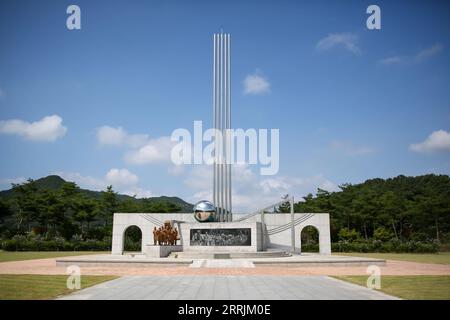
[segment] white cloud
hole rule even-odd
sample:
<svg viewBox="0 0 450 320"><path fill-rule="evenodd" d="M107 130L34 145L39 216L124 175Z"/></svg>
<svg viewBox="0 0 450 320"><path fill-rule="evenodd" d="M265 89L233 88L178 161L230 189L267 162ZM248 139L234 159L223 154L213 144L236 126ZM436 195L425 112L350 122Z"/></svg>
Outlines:
<svg viewBox="0 0 450 320"><path fill-rule="evenodd" d="M395 56L391 56L393 57L390 57L380 60L380 63L384 65L388 65L397 64L403 63L405 59L405 57Z"/></svg>
<svg viewBox="0 0 450 320"><path fill-rule="evenodd" d="M135 147L135 148L140 147L146 144L149 140L149 136L145 134L129 134L121 127L102 126L102 127L97 128L97 139L99 144L104 145L124 146Z"/></svg>
<svg viewBox="0 0 450 320"><path fill-rule="evenodd" d="M62 178L67 181L74 182L79 186L82 188L87 189L98 191L106 189L107 183L105 180L97 178L90 176L84 176L79 173L75 172L69 172L57 171L52 173L52 174L60 176Z"/></svg>
<svg viewBox="0 0 450 320"><path fill-rule="evenodd" d="M283 176L278 176L267 178L254 174L250 167L246 165L234 165L232 169L233 193L233 211L238 213L241 212L252 212L259 209L264 206L273 204L281 200L281 196L288 193L295 196L297 201L307 194L316 192L318 187L330 191L335 191L339 188L333 183L320 174L305 178L299 178ZM205 199L212 200L212 166L194 166L183 183L192 190L193 194L188 200L194 202Z"/></svg>
<svg viewBox="0 0 450 320"><path fill-rule="evenodd" d="M28 180L24 177L19 177L15 178L0 178L0 188L5 189L10 189L12 184L20 184L25 182Z"/></svg>
<svg viewBox="0 0 450 320"><path fill-rule="evenodd" d="M327 36L321 39L316 45L316 50L323 51L328 50L336 46L343 46L347 50L355 54L359 54L361 51L357 44L358 40L358 36L354 34L350 33L334 33Z"/></svg>
<svg viewBox="0 0 450 320"><path fill-rule="evenodd" d="M139 187L135 187L131 189L127 189L121 192L123 194L134 197L139 198L148 198L156 196L149 190L143 189Z"/></svg>
<svg viewBox="0 0 450 320"><path fill-rule="evenodd" d="M38 141L54 141L59 138L63 137L67 133L67 128L62 125L63 120L60 116L56 115L50 115L52 116L47 116L38 121L32 122L32 123L17 119L2 121L0 121L0 134L13 134L21 136L29 140Z"/></svg>
<svg viewBox="0 0 450 320"><path fill-rule="evenodd" d="M440 53L443 49L443 45L438 43L428 48L423 49L412 56L393 56L385 58L380 60L379 63L384 65L407 64L416 64L424 61Z"/></svg>
<svg viewBox="0 0 450 320"><path fill-rule="evenodd" d="M352 156L358 156L371 154L376 152L377 151L373 148L368 146L360 145L356 145L354 144L350 141L333 141L330 146L334 150L344 153L345 155Z"/></svg>
<svg viewBox="0 0 450 320"><path fill-rule="evenodd" d="M108 185L112 185L114 190L119 193L138 197L136 198L150 197L154 196L152 192L143 188L138 185L139 181L139 177L135 174L126 169L119 169L113 168L107 172L104 178L100 178L89 176L84 176L76 172L54 172L53 174L59 175L61 177L65 180L74 182L82 188L92 190L100 191L105 190Z"/></svg>
<svg viewBox="0 0 450 320"><path fill-rule="evenodd" d="M24 177L19 177L15 178L0 178L0 184L10 184L14 183L15 184L19 184L27 181L28 180Z"/></svg>
<svg viewBox="0 0 450 320"><path fill-rule="evenodd" d="M410 144L409 149L415 152L424 153L443 152L450 151L450 133L444 130L439 130L431 133L423 142L415 144Z"/></svg>
<svg viewBox="0 0 450 320"><path fill-rule="evenodd" d="M130 164L138 165L156 163L171 161L171 151L176 142L171 141L170 136L163 136L151 139L148 134L130 134L121 127L102 126L97 129L97 139L99 144L104 145L124 146L128 149L124 157L125 161ZM170 169L171 173L176 174L180 172L177 167L177 172Z"/></svg>
<svg viewBox="0 0 450 320"><path fill-rule="evenodd" d="M135 185L137 184L139 180L138 176L132 173L126 169L120 169L114 168L110 170L109 170L107 174L106 175L106 181L111 184L117 186L124 186Z"/></svg>
<svg viewBox="0 0 450 320"><path fill-rule="evenodd" d="M437 54L441 52L443 49L443 45L439 44L434 44L434 45L428 48L422 50L417 53L414 57L414 61L418 63L432 57Z"/></svg>
<svg viewBox="0 0 450 320"><path fill-rule="evenodd" d="M260 74L261 73L257 70L254 74L248 75L246 77L243 83L244 83L244 94L251 94L255 95L269 93L270 91L270 84L267 78Z"/></svg>
<svg viewBox="0 0 450 320"><path fill-rule="evenodd" d="M125 159L128 163L135 164L145 164L163 162L167 162L171 161L171 152L172 148L176 143L167 136L163 136L155 139L151 139L143 146L135 150L131 150L125 155Z"/></svg>

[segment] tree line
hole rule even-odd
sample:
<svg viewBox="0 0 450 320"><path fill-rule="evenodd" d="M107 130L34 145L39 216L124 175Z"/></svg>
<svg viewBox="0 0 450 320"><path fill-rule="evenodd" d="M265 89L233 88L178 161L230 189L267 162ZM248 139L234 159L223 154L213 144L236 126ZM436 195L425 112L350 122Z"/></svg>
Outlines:
<svg viewBox="0 0 450 320"><path fill-rule="evenodd" d="M179 212L181 208L177 205L168 201L153 201L149 199L137 199L133 198L121 199L112 186L108 186L98 197L87 196L74 182L64 182L57 190L39 188L35 180L30 179L24 183L12 185L13 196L8 199L0 199L0 233L3 238L10 238L17 234L27 234L31 233L49 239L60 237L70 241L74 236L84 239L93 239L102 240L111 236L113 213L118 212L142 212L146 213L157 212Z"/></svg>
<svg viewBox="0 0 450 320"><path fill-rule="evenodd" d="M399 176L387 179L372 179L360 184L344 184L339 187L341 191L334 192L318 189L315 195L309 194L294 204L294 211L300 213L310 212L315 213L325 212L330 214L331 234L333 245L333 251L377 251L428 252L436 251L437 244L450 243L450 176L429 174L415 177ZM111 186L95 196L89 195L72 182L65 182L52 189L39 187L36 181L30 179L25 183L13 184L11 198L0 197L0 241L9 240L7 247L12 250L32 250L39 241L54 241L46 244L49 250L62 247L68 249L80 247L81 241L91 243L82 248L99 248L107 250L111 243L113 212L141 212L145 213L160 212L181 212L181 206L168 200L140 199L118 195ZM312 227L302 232L303 245L317 245L317 235ZM289 203L279 207L277 211L290 212Z"/></svg>
<svg viewBox="0 0 450 320"><path fill-rule="evenodd" d="M316 195L308 194L300 201L294 204L294 211L299 213L312 212L326 212L330 214L331 233L332 241L363 239L361 240L377 239L385 241L391 240L406 241L434 241L442 243L450 243L450 178L446 175L439 175L430 174L422 176L408 177L403 175L387 179L372 179L360 184L344 184L339 186L340 191L334 192L318 189ZM289 204L280 207L280 211L289 212Z"/></svg>

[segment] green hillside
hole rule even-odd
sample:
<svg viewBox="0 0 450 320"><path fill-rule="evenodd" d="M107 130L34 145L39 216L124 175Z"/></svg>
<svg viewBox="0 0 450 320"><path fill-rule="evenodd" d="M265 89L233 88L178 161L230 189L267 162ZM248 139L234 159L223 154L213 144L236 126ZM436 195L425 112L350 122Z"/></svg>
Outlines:
<svg viewBox="0 0 450 320"><path fill-rule="evenodd" d="M24 183L12 185L12 189L0 192L0 239L11 239L1 243L5 250L58 250L62 249L109 250L113 218L113 214L117 212L126 213L140 212L145 213L159 213L188 212L192 211L192 205L177 197L157 197L137 199L133 197L117 194L110 185L103 191L93 191L79 188L75 183L66 181L60 177L55 175L35 180L29 180Z"/></svg>
<svg viewBox="0 0 450 320"><path fill-rule="evenodd" d="M63 187L66 182L64 179L57 175L49 175L49 176L38 179L34 181L36 186L37 190L41 191L46 190L51 190L55 191ZM146 202L155 203L170 203L175 205L180 208L181 212L192 212L192 204L186 202L182 199L177 197L161 196L159 197L153 197L144 199ZM101 198L104 191L94 191L80 188L80 192L90 198L97 199ZM13 199L16 195L11 187L11 189L0 191L0 199L6 200ZM137 199L133 197L126 195L121 194L117 194L117 198L121 201L127 200L139 203L145 201L142 199Z"/></svg>

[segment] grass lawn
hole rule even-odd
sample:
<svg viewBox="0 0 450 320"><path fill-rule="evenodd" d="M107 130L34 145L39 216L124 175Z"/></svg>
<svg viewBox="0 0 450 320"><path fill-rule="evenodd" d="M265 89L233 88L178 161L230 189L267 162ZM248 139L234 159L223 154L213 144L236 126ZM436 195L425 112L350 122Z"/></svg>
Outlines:
<svg viewBox="0 0 450 320"><path fill-rule="evenodd" d="M63 294L67 294L76 291L67 289L66 283L68 276L62 275L0 275L0 300L32 300L51 299ZM118 278L114 276L81 276L81 289L106 281Z"/></svg>
<svg viewBox="0 0 450 320"><path fill-rule="evenodd" d="M0 262L15 261L26 260L39 259L59 257L84 255L109 253L110 252L92 251L68 251L64 252L64 251L55 252L51 251L47 252L42 251L38 252L17 252L1 251L0 249Z"/></svg>
<svg viewBox="0 0 450 320"><path fill-rule="evenodd" d="M381 291L387 294L399 297L404 299L421 300L450 300L450 276L435 276L422 275L418 276L381 276ZM357 284L362 286L366 286L367 276L335 276L335 278Z"/></svg>
<svg viewBox="0 0 450 320"><path fill-rule="evenodd" d="M333 253L336 255L340 255L360 257L376 258L388 260L396 260L416 262L423 263L428 263L443 264L450 265L450 252L430 253L368 253L342 253Z"/></svg>

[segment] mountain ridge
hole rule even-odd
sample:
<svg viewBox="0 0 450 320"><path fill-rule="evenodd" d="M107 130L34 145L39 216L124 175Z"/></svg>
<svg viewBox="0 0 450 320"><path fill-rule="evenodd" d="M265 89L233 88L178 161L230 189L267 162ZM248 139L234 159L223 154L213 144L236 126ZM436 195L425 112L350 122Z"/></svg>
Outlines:
<svg viewBox="0 0 450 320"><path fill-rule="evenodd" d="M164 196L144 198L137 198L127 195L118 193L117 198L121 201L129 200L138 202L145 200L152 202L157 202L161 201L168 202L175 204L181 207L181 212L191 212L193 205L176 196ZM62 187L63 184L67 182L74 182L72 181L68 181L64 179L58 175L49 175L35 180L38 190L56 190ZM80 192L84 194L89 197L97 199L101 197L101 196L104 191L97 191L86 189L80 188ZM12 188L0 191L0 198L6 199L10 199L15 197L14 192Z"/></svg>

